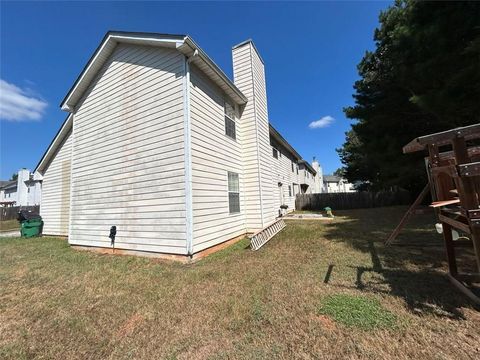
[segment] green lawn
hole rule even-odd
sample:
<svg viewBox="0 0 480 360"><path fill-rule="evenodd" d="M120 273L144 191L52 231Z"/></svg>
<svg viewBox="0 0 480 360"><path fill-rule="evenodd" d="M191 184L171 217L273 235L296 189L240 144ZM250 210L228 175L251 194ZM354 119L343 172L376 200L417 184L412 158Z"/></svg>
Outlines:
<svg viewBox="0 0 480 360"><path fill-rule="evenodd" d="M473 309L473 305L446 280L444 255L440 236L433 231L433 215L417 215L399 240L416 245L385 248L382 243L399 220L405 207L378 209L334 212L337 217L331 222L311 220L289 221L285 230L257 252L250 251L245 240L194 264L183 264L144 258L95 254L71 249L64 240L49 238L19 239L0 239L0 358L113 359L135 358L200 359L343 358L382 359L467 359L480 357L480 313Z"/></svg>

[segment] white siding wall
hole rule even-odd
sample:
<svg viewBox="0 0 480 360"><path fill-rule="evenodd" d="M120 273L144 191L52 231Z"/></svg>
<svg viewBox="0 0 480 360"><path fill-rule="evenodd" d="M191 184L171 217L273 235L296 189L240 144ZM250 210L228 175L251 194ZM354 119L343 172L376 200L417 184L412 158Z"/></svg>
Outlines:
<svg viewBox="0 0 480 360"><path fill-rule="evenodd" d="M309 194L313 193L315 184L313 175L305 166L301 165L300 164L299 176L299 180L301 184L305 184L308 185L308 186L305 192L307 194Z"/></svg>
<svg viewBox="0 0 480 360"><path fill-rule="evenodd" d="M331 193L355 192L354 185L350 183L341 181L326 181L325 184L325 188L326 192Z"/></svg>
<svg viewBox="0 0 480 360"><path fill-rule="evenodd" d="M2 190L3 194L1 200L2 201L13 201L17 202L17 192L16 188L11 188L13 189Z"/></svg>
<svg viewBox="0 0 480 360"><path fill-rule="evenodd" d="M271 151L270 142L264 66L252 43L249 42L233 49L234 80L237 86L249 100L243 112L240 123L240 131L242 138L242 150L244 158L244 178L243 199L246 212L246 222L248 231L254 231L263 227L274 221L277 211L275 207L275 194L272 185L273 179L272 174Z"/></svg>
<svg viewBox="0 0 480 360"><path fill-rule="evenodd" d="M35 205L39 205L41 200L41 183L39 182L29 182L27 186L27 206Z"/></svg>
<svg viewBox="0 0 480 360"><path fill-rule="evenodd" d="M275 199L275 209L277 209L277 216L278 214L278 210L282 204L280 192L283 191L283 204L288 206L287 212L293 211L295 208L295 195L300 192L299 176L296 171L296 161L293 156L280 146L274 146L279 152L279 158L275 159L272 154L271 159L273 170L273 178L272 187L274 190L276 195ZM278 184L280 181L284 185L280 188ZM292 160L294 164L294 170L292 173ZM289 185L291 188L291 197L289 193Z"/></svg>
<svg viewBox="0 0 480 360"><path fill-rule="evenodd" d="M186 253L184 138L183 86L184 68L184 56L175 50L123 44L118 46L86 93L75 114L74 123L72 202L72 218L70 243L77 245L110 247L109 231L111 226L117 226L115 248L182 254Z"/></svg>
<svg viewBox="0 0 480 360"><path fill-rule="evenodd" d="M42 188L42 199L40 209L40 214L44 222L43 234L49 235L68 236L70 207L71 164L72 137L70 132L57 152L53 157L49 165L44 172Z"/></svg>
<svg viewBox="0 0 480 360"><path fill-rule="evenodd" d="M206 248L228 240L245 233L245 210L242 203L240 214L229 214L227 171L239 173L240 185L242 189L243 172L242 165L241 133L237 132L237 137L236 141L225 135L224 108L224 93L195 67L191 65L191 97L190 101L191 111L192 190L193 206L193 252L197 252Z"/></svg>

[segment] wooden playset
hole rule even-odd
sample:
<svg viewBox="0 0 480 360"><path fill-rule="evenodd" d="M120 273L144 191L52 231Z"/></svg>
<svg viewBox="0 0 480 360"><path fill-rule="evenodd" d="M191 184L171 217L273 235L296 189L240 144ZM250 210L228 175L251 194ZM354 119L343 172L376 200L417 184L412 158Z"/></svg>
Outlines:
<svg viewBox="0 0 480 360"><path fill-rule="evenodd" d="M407 153L428 150L427 169L429 182L387 241L387 245L393 241L400 231L402 227L425 196L430 191L432 195L432 205L442 227L450 280L455 286L480 306L480 170L480 123L470 126L453 129L447 131L419 137L404 146L403 152ZM460 271L457 265L456 248L465 246L473 249L476 271L470 272ZM459 239L455 240L452 235L452 229L462 235Z"/></svg>

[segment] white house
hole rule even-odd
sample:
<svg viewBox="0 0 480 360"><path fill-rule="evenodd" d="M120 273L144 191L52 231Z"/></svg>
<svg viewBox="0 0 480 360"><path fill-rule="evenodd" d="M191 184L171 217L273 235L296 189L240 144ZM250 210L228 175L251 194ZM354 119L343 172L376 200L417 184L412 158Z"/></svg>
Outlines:
<svg viewBox="0 0 480 360"><path fill-rule="evenodd" d="M41 181L27 169L20 169L17 174L18 175L16 180L2 182L0 186L0 206L28 206L39 205L41 201Z"/></svg>
<svg viewBox="0 0 480 360"><path fill-rule="evenodd" d="M289 212L294 209L296 192L313 192L315 171L269 123L264 64L253 42L249 40L233 47L233 83L224 73L189 36L145 33L108 32L61 104L62 109L70 113L36 168L43 178L41 214L45 222L44 234L67 236L72 246L111 248L110 228L116 226L114 247L125 253L144 254L170 254L190 257L205 250L263 228L275 221L284 204Z"/></svg>
<svg viewBox="0 0 480 360"><path fill-rule="evenodd" d="M329 193L339 193L352 192L356 192L356 190L354 186L354 184L350 183L344 178L334 175L326 175L323 177L324 181L324 192Z"/></svg>

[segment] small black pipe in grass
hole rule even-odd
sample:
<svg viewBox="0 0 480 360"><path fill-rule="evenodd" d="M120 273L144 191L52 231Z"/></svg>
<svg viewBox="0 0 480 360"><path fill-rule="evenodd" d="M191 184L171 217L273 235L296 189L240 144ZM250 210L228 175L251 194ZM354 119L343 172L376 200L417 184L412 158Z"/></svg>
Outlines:
<svg viewBox="0 0 480 360"><path fill-rule="evenodd" d="M327 272L324 279L324 283L327 284L329 282L333 269L334 265L332 264L330 264L328 268Z"/></svg>

